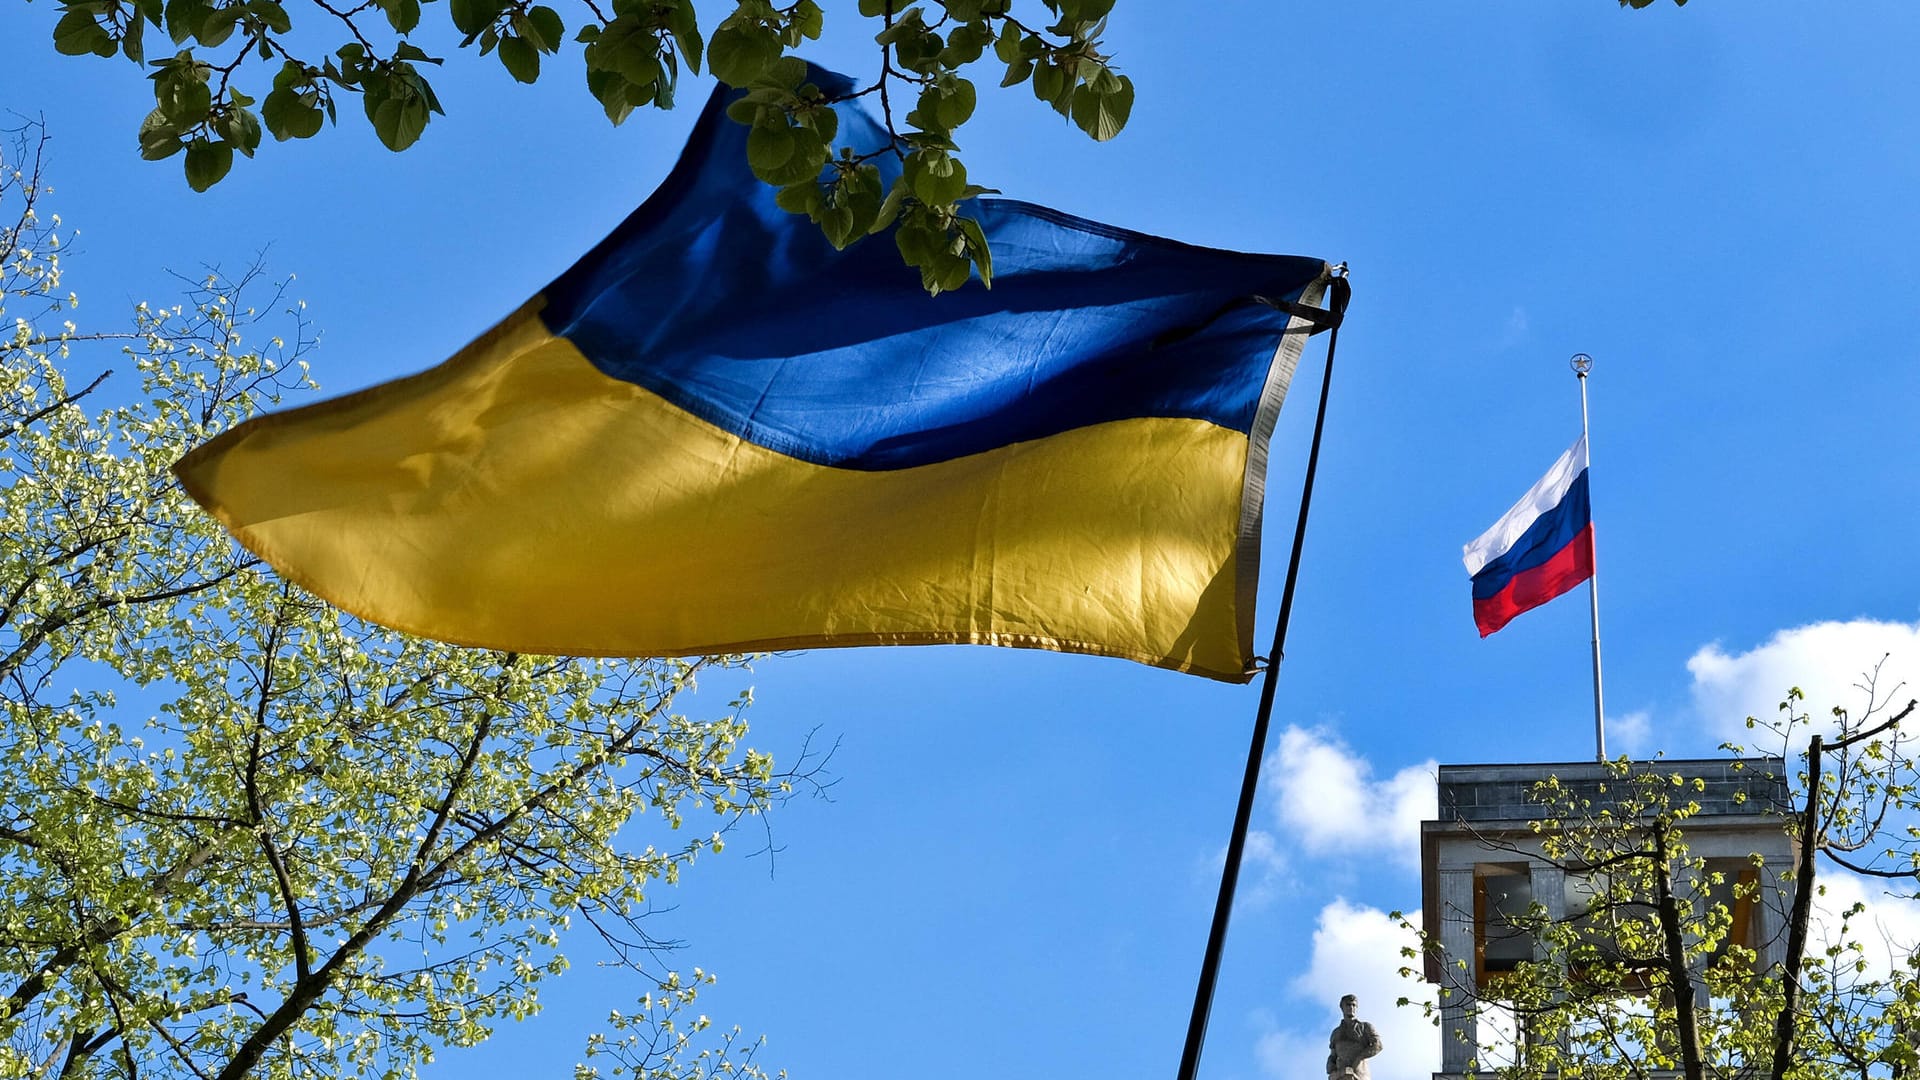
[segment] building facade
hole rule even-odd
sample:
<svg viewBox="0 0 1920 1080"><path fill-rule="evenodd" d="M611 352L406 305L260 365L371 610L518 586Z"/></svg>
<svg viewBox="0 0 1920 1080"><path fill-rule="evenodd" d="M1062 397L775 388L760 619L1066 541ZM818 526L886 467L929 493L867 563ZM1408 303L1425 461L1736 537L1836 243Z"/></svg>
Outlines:
<svg viewBox="0 0 1920 1080"><path fill-rule="evenodd" d="M1440 948L1425 955L1425 976L1441 990L1442 1078L1464 1074L1480 1060L1484 1044L1479 1002L1498 999L1498 978L1538 953L1540 947L1524 924L1530 911L1556 921L1579 919L1597 890L1588 873L1565 858L1549 859L1543 850L1543 821L1572 821L1565 811L1539 800L1536 786L1553 777L1560 787L1559 804L1592 818L1636 792L1633 776L1681 777L1674 799L1699 805L1682 824L1690 860L1704 860L1698 867L1676 864L1676 875L1705 874L1706 882L1676 880L1676 891L1705 889L1710 899L1725 903L1734 921L1727 941L1755 950L1762 973L1783 959L1796 849L1791 839L1792 807L1782 759L1774 758L1637 761L1624 776L1618 766L1599 762L1439 766L1437 819L1421 824L1423 922L1428 935Z"/></svg>

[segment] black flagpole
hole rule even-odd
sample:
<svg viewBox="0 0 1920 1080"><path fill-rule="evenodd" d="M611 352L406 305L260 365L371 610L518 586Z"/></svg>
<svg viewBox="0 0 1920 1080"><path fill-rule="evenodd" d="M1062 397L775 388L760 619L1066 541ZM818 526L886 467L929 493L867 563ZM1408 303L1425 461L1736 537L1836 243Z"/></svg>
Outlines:
<svg viewBox="0 0 1920 1080"><path fill-rule="evenodd" d="M1321 325L1331 327L1319 403L1272 650L1269 656L1237 810L1177 1080L1195 1080L1209 1018L1215 984L1262 763L1297 578L1326 413L1339 327L1351 292L1345 276L1336 276L1331 283L1328 310Z"/></svg>

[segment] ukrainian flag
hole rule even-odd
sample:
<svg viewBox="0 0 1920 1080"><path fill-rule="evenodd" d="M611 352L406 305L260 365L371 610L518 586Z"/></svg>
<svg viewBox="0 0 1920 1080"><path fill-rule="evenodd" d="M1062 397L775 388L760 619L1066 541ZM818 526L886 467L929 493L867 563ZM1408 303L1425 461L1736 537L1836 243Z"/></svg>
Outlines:
<svg viewBox="0 0 1920 1080"><path fill-rule="evenodd" d="M1269 301L1315 302L1329 277L1323 261L1190 247L1005 199L974 203L993 248L994 282L930 298L884 236L836 252L808 220L784 213L745 167L745 128L725 118L726 93L715 93L667 182L602 243L535 297L439 367L351 395L244 423L182 458L175 471L191 495L280 573L356 616L427 638L527 653L644 656L873 644L982 643L1109 655L1236 682L1248 679L1266 443L1309 327ZM841 137L860 149L883 147L886 135L851 102L839 106ZM845 80L817 70L813 80L834 93Z"/></svg>

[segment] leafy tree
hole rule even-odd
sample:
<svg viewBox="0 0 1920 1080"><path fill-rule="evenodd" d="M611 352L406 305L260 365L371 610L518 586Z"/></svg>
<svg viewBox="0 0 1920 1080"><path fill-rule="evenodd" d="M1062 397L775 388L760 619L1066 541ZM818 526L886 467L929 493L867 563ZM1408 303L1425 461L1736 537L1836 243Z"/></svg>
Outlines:
<svg viewBox="0 0 1920 1080"><path fill-rule="evenodd" d="M1653 762L1612 761L1597 795L1550 776L1531 793L1546 813L1533 827L1536 844L1484 841L1581 881L1586 902L1555 916L1537 897L1505 927L1535 940L1534 959L1477 987L1461 958L1444 956L1437 937L1421 932L1422 948L1443 957L1442 997L1464 996L1512 1015L1519 1031L1511 1063L1482 1068L1505 1077L1621 1080L1652 1075L1780 1080L1899 1077L1919 1063L1920 943L1879 940L1863 904L1852 905L1823 927L1813 920L1820 862L1894 885L1900 895L1920 898L1920 790L1904 724L1916 711L1914 700L1894 711L1871 675L1862 682L1867 705L1858 717L1835 708L1833 731L1812 733L1797 689L1789 693L1777 724L1747 723L1772 731L1787 748L1807 738L1802 770L1785 781L1790 804L1753 810L1778 814L1796 852L1795 866L1769 865L1756 853L1751 872L1734 881L1691 850L1686 833L1699 812L1702 783ZM1792 897L1779 962L1766 966L1757 948L1737 942L1736 913L1771 894Z"/></svg>
<svg viewBox="0 0 1920 1080"><path fill-rule="evenodd" d="M633 1037L590 1046L657 1080L685 1080L723 1063L752 1077L751 1050L676 1017L707 977L683 981L658 969L656 942L641 925L649 899L738 823L783 800L797 779L745 744L744 696L712 720L675 712L700 673L740 668L741 657L636 664L499 654L418 641L354 621L273 575L228 540L173 484L167 468L185 449L283 395L306 390L310 327L276 289L260 307L245 297L267 285L257 272L188 282L183 304L137 306L126 332L82 333L61 285L61 222L40 216L39 139L26 129L0 169L0 306L15 317L0 358L0 794L0 1075L12 1077L407 1077L439 1047L475 1045L501 1020L536 1013L541 983L566 969L560 934L574 919L602 931L620 962L652 973L662 992L617 1029ZM116 346L134 385L121 385L89 357Z"/></svg>
<svg viewBox="0 0 1920 1080"><path fill-rule="evenodd" d="M838 247L899 221L900 250L933 290L957 288L976 266L984 281L991 272L984 238L959 205L986 188L969 184L955 135L974 113L977 93L971 66L985 62L1003 88L1027 84L1035 95L1094 139L1112 139L1128 120L1135 90L1099 42L1113 0L1043 0L1044 16L1014 14L1012 0L859 0L859 14L872 22L877 56L871 81L837 98L811 82L794 52L824 32L824 13L817 0L732 0L709 34L699 27L694 0L584 0L558 7L522 0L361 0L348 6L316 0L64 0L52 43L61 54L123 58L149 68L156 105L139 126L139 151L150 160L182 154L188 185L204 191L262 145L263 132L280 141L312 137L337 118L342 101L358 94L362 112L383 144L398 152L414 144L444 107L427 75L449 46L495 56L512 79L531 84L562 48L579 48L589 92L615 125L640 107L673 108L681 73L703 70L748 94L734 118L753 127L748 159L758 177L783 189L782 206L811 217ZM834 114L823 104L871 94L876 97L902 171L888 190L871 156L836 152Z"/></svg>

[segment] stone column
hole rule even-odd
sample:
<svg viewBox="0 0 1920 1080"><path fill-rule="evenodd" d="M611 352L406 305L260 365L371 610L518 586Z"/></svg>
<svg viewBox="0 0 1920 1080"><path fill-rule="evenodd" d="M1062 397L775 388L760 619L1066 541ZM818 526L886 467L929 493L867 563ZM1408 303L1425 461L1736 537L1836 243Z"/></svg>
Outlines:
<svg viewBox="0 0 1920 1080"><path fill-rule="evenodd" d="M1476 985L1473 869L1468 866L1439 869L1440 936L1443 953L1443 969L1440 987L1442 1071L1453 1075L1467 1072L1471 1060L1478 1056L1477 1009L1472 996Z"/></svg>
<svg viewBox="0 0 1920 1080"><path fill-rule="evenodd" d="M1759 909L1759 923L1757 927L1757 962L1762 971L1771 972L1785 960L1794 888L1793 856L1789 853L1775 861L1771 853L1759 876L1760 887L1755 902Z"/></svg>
<svg viewBox="0 0 1920 1080"><path fill-rule="evenodd" d="M1566 873L1561 867L1532 862L1529 868L1532 898L1544 907L1548 918L1555 924L1563 923L1569 915L1566 899ZM1534 952L1536 961L1546 961L1547 946L1536 936ZM1533 1032L1527 1031L1522 1033L1529 1044L1535 1041ZM1554 1041L1559 1042L1562 1052L1566 1049L1564 1033Z"/></svg>
<svg viewBox="0 0 1920 1080"><path fill-rule="evenodd" d="M1557 923L1564 921L1567 916L1565 872L1560 867L1534 862L1530 867L1531 892L1533 899L1544 907L1549 919ZM1536 938L1535 953L1536 960L1545 960L1545 947Z"/></svg>

